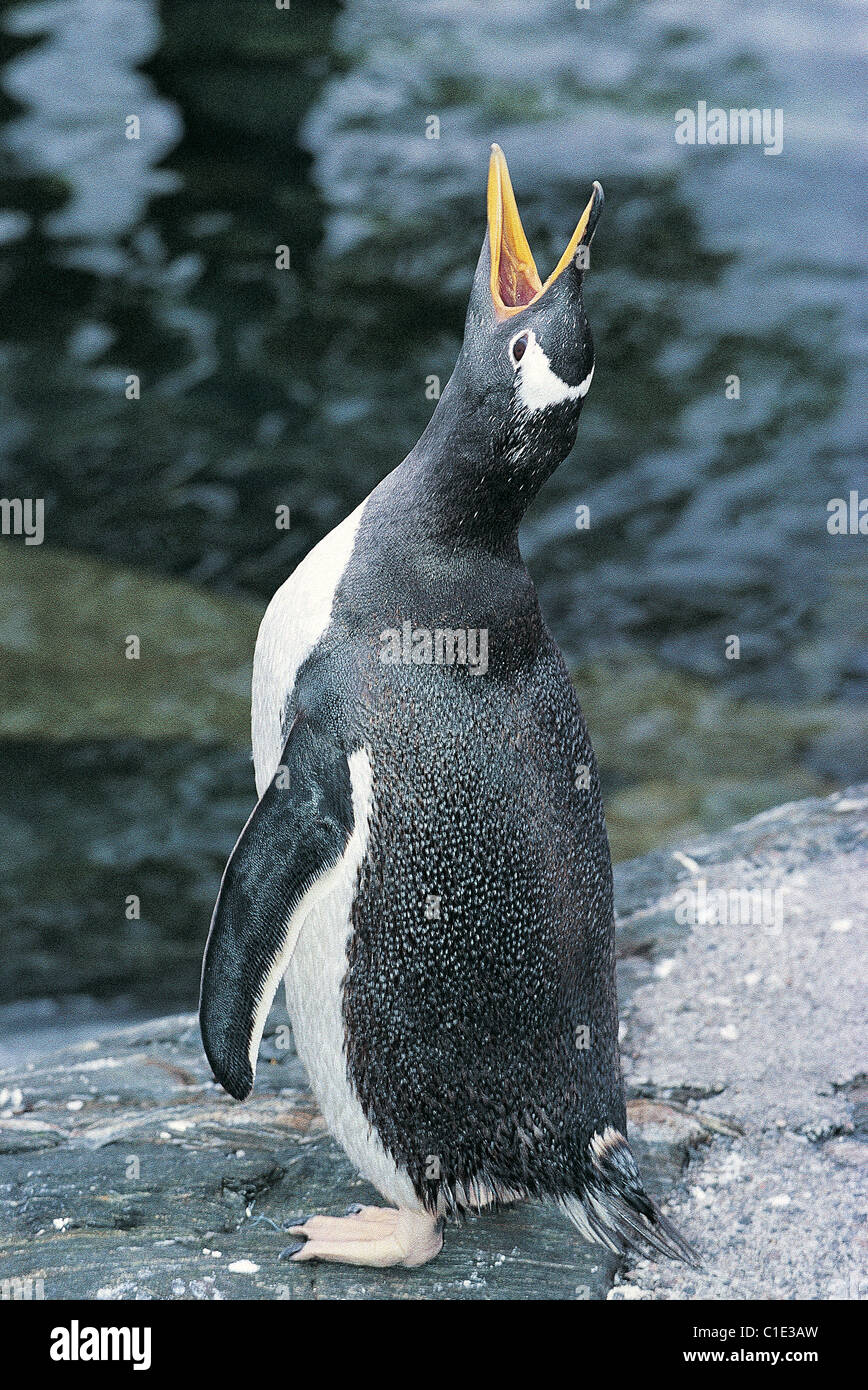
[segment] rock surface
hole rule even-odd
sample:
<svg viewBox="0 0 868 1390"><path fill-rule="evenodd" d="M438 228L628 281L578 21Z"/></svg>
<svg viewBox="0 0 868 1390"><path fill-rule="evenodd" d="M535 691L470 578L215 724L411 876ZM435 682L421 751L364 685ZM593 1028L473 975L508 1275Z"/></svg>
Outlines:
<svg viewBox="0 0 868 1390"><path fill-rule="evenodd" d="M722 1299L757 1298L868 1299L868 1026L865 1005L865 890L868 879L867 797L863 788L823 802L805 802L758 816L729 840L725 859L702 846L681 856L692 878L680 900L689 908L704 900L709 920L695 924L683 947L657 960L652 979L635 990L626 1012L625 1073L630 1089L664 1100L691 1096L704 1114L731 1126L731 1135L697 1153L671 1214L703 1254L703 1272L639 1261L613 1296ZM733 900L732 889L766 891L767 899Z"/></svg>
<svg viewBox="0 0 868 1390"><path fill-rule="evenodd" d="M194 1016L161 1019L37 1063L22 1076L0 1078L7 1089L0 1131L0 1185L3 1208L2 1277L41 1281L46 1298L355 1298L602 1297L611 1280L613 1260L583 1244L557 1212L524 1207L494 1220L473 1220L450 1236L443 1257L421 1270L372 1271L325 1265L293 1266L278 1259L290 1239L281 1229L295 1215L321 1210L340 1215L350 1202L379 1202L325 1131L290 1043L286 1026L273 1024L263 1047L255 1095L244 1105L235 1104L209 1077Z"/></svg>
<svg viewBox="0 0 868 1390"><path fill-rule="evenodd" d="M319 1210L340 1213L349 1202L377 1200L324 1130L279 1010L272 1013L253 1098L239 1107L211 1081L192 1015L155 1020L0 1073L0 1277L4 1293L111 1299L344 1298L475 1299L866 1297L866 1056L860 982L865 918L856 883L865 881L868 787L779 808L733 830L618 867L624 1062L630 1096L630 1133L646 1181L702 1253L703 1272L638 1260L626 1266L580 1240L556 1210L531 1205L449 1230L442 1257L420 1271L370 1271L322 1264L293 1267L278 1259L290 1217ZM683 921L692 906L714 904L719 889L766 889L769 922L756 918L763 898L743 899L725 923Z"/></svg>

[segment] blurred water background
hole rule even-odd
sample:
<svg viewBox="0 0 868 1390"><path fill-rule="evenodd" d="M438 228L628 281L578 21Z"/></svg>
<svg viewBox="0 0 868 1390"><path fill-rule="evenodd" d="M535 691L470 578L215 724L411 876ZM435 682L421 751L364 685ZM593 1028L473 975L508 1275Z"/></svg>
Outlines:
<svg viewBox="0 0 868 1390"><path fill-rule="evenodd" d="M262 607L295 564L413 445L433 408L425 381L448 376L458 349L468 288L483 234L487 147L495 137L507 152L526 228L544 275L558 259L596 176L607 194L585 296L597 343L597 371L574 452L531 509L522 540L550 624L573 666L603 769L614 852L621 858L866 775L866 540L827 532L827 501L865 487L865 5L848 0L760 0L749 6L596 0L580 11L571 0L293 3L290 10L244 0L49 0L3 6L0 45L2 495L46 499L46 543L0 542L0 825L4 958L0 1026L92 1028L94 1013L193 1007L201 949L222 865L254 798L248 747L248 668ZM676 145L674 112L697 101L783 110L783 152ZM141 636L142 660L124 660L124 638ZM726 635L740 636L741 659L724 659ZM141 400L124 398L129 374L141 377ZM274 528L276 506L291 508L290 530ZM591 529L575 529L577 505L590 506ZM740 376L740 400L726 399L725 377ZM140 897L141 918L126 920L127 895ZM279 244L290 247L290 270L274 267ZM440 118L440 139L426 139L428 116ZM128 116L139 117L140 139L126 138Z"/></svg>

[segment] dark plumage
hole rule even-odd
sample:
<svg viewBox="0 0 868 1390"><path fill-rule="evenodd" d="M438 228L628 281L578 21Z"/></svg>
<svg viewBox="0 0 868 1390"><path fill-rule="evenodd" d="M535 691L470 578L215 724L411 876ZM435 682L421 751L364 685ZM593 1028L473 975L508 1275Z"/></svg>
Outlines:
<svg viewBox="0 0 868 1390"><path fill-rule="evenodd" d="M520 227L502 154L494 152L489 190L489 232L476 270L460 359L429 425L412 454L367 499L339 567L325 623L288 673L270 746L296 775L287 791L267 788L233 855L217 907L203 975L203 1028L211 1064L235 1095L250 1089L259 1018L285 967L300 1046L328 1120L361 1167L400 1207L434 1215L526 1197L557 1200L586 1235L616 1250L632 1246L690 1259L690 1252L646 1196L630 1152L617 1041L612 876L597 768L581 709L562 657L546 627L518 545L518 523L540 487L571 449L593 369L593 346L582 298L581 250L589 244L603 199L597 185L559 272L542 287ZM355 831L359 857L344 908L345 955L335 956L331 927L304 928L304 966L293 955L291 923L307 892L343 863ZM318 939L325 959L337 962L337 999L323 995L322 1022L306 1002L319 987ZM371 768L360 826L347 768L361 752ZM463 633L477 660L452 660L435 633ZM259 637L270 664L263 705L278 679L273 636ZM327 1034L326 1016L333 1007L338 1034Z"/></svg>

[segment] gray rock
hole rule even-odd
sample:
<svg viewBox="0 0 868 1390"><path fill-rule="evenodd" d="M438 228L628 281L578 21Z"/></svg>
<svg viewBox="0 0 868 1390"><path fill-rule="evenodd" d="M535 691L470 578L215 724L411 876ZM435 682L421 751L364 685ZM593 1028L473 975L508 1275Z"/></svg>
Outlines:
<svg viewBox="0 0 868 1390"><path fill-rule="evenodd" d="M651 978L635 989L626 1012L625 1072L629 1084L651 1098L682 1100L730 1128L693 1153L671 1204L671 1215L703 1255L703 1272L636 1261L612 1295L688 1298L868 1299L868 1274L863 1233L868 1200L868 1156L865 1079L868 1043L864 997L868 798L864 787L822 802L810 801L768 812L714 842L686 850L697 865L682 882L699 899L700 879L709 905L717 891L739 889L781 890L779 915L755 913L741 898L736 912L694 925L683 944L657 960ZM668 952L671 940L658 936Z"/></svg>
<svg viewBox="0 0 868 1390"><path fill-rule="evenodd" d="M552 1209L521 1208L450 1231L442 1257L422 1270L371 1271L321 1265L295 1267L277 1259L288 1238L282 1229L294 1215L322 1210L341 1215L350 1202L379 1202L326 1132L277 1009L265 1041L256 1090L246 1105L235 1104L210 1078L193 1016L159 1019L33 1063L24 1071L0 1077L10 1103L0 1109L0 1210L3 1279L42 1281L45 1298L409 1298L414 1299L601 1298L611 1280L614 1260L580 1241L565 1219Z"/></svg>

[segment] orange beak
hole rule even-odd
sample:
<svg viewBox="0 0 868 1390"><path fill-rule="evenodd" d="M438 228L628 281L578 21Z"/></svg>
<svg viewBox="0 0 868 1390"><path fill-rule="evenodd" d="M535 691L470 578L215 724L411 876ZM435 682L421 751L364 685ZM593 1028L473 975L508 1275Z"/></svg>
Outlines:
<svg viewBox="0 0 868 1390"><path fill-rule="evenodd" d="M508 319L540 298L571 262L586 233L593 214L596 223L596 214L602 202L602 188L595 182L593 192L572 237L555 269L543 284L540 278L520 218L505 157L500 147L496 143L492 147L488 178L487 207L491 268L491 295L498 319Z"/></svg>

